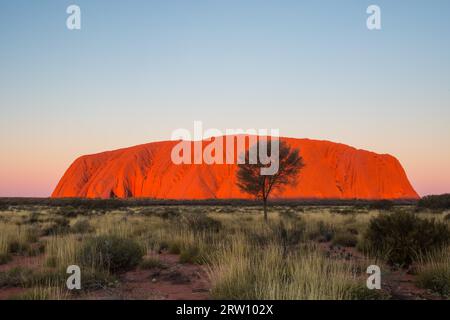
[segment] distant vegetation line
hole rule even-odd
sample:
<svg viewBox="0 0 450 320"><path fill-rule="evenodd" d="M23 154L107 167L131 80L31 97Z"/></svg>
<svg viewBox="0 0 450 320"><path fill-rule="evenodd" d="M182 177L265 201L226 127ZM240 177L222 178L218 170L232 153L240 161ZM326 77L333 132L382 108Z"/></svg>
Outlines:
<svg viewBox="0 0 450 320"><path fill-rule="evenodd" d="M111 199L97 199L75 198L0 198L0 207L18 205L28 205L65 206L81 207L92 209L106 209L126 207L133 207L159 205L195 205L216 206L220 205L225 206L256 206L261 204L256 200L230 199L189 200L167 200L143 198ZM367 206L374 207L390 205L417 205L419 201L406 199L402 200L369 200L347 199L310 199L288 200L281 200L273 199L269 206L283 205L284 206L297 206L301 205L316 206Z"/></svg>

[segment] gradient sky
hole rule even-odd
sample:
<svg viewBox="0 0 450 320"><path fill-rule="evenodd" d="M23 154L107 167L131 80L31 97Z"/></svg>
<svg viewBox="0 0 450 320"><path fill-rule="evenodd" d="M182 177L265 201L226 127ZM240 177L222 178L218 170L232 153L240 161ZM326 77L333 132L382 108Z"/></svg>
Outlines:
<svg viewBox="0 0 450 320"><path fill-rule="evenodd" d="M193 120L202 120L206 128L279 128L282 136L331 140L380 153L389 153L397 157L403 165L414 187L421 195L450 192L450 1L334 0L285 1L245 0L197 1L183 0L135 1L65 0L13 1L0 0L0 196L49 196L67 167L80 155L170 138L172 131L177 128L193 129ZM382 15L382 31L369 31L366 27L366 7L371 4L380 5ZM66 7L74 3L81 7L82 30L70 32L66 27Z"/></svg>

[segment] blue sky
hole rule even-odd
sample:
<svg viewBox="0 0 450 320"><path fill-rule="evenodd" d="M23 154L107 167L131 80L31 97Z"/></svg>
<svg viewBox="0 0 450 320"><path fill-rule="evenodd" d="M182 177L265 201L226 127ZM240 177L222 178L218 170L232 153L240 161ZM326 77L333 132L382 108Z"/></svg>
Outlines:
<svg viewBox="0 0 450 320"><path fill-rule="evenodd" d="M193 128L193 120L201 120L207 128L279 128L282 135L337 141L381 153L390 153L400 159L417 191L422 194L450 192L450 40L450 2L445 0L425 1L334 0L308 1L96 1L7 1L1 0L0 8L0 148L7 151L0 156L0 196L19 195L48 196L68 165L79 155L169 138L175 128ZM65 27L66 7L75 3L81 7L82 30L70 31ZM371 3L381 7L382 31L369 31L366 27L366 9Z"/></svg>

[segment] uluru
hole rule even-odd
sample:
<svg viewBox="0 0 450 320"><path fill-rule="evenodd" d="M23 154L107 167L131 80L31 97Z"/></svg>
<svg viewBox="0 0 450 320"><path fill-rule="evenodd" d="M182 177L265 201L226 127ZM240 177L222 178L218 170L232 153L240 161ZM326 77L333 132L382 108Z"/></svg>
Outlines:
<svg viewBox="0 0 450 320"><path fill-rule="evenodd" d="M52 194L53 198L70 197L93 198L122 198L141 197L159 199L193 200L206 199L244 199L250 197L240 191L236 184L237 164L174 164L171 158L171 151L180 141L163 141L149 143L121 149L82 156L75 160L64 174ZM297 186L288 187L272 197L280 199L417 199L418 195L411 185L401 164L395 157L387 154L380 154L355 148L344 144L319 140L287 138L280 138L299 151L304 160L305 166L299 174ZM212 142L202 141L203 149Z"/></svg>

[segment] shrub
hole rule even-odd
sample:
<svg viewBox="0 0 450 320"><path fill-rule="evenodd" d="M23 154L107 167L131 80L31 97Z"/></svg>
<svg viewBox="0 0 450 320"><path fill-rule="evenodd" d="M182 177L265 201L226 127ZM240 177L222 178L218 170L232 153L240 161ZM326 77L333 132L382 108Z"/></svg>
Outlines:
<svg viewBox="0 0 450 320"><path fill-rule="evenodd" d="M168 252L172 254L180 254L181 250L181 246L178 242L174 241L175 242L171 242L168 246Z"/></svg>
<svg viewBox="0 0 450 320"><path fill-rule="evenodd" d="M16 240L12 241L11 241L8 246L8 251L9 253L13 253L20 254L29 250L30 245L28 243L24 243Z"/></svg>
<svg viewBox="0 0 450 320"><path fill-rule="evenodd" d="M180 263L200 263L201 261L200 257L199 256L199 252L198 248L194 247L192 247L185 249L181 250L180 256L179 259Z"/></svg>
<svg viewBox="0 0 450 320"><path fill-rule="evenodd" d="M394 204L392 201L388 200L378 200L380 201L375 201L371 203L369 207L372 209L379 210L385 210L387 211L393 208Z"/></svg>
<svg viewBox="0 0 450 320"><path fill-rule="evenodd" d="M371 251L376 253L385 255L388 263L404 266L408 266L419 256L440 248L450 242L450 232L447 224L433 220L422 219L411 213L403 212L394 214L383 214L372 219L364 237Z"/></svg>
<svg viewBox="0 0 450 320"><path fill-rule="evenodd" d="M1 254L0 255L0 265L8 263L11 259L11 255L7 253L3 253Z"/></svg>
<svg viewBox="0 0 450 320"><path fill-rule="evenodd" d="M28 283L33 279L33 273L31 269L24 268L20 267L16 267L5 272L0 272L0 288L9 287L13 287L24 286Z"/></svg>
<svg viewBox="0 0 450 320"><path fill-rule="evenodd" d="M67 233L70 229L70 221L66 218L62 217L58 217L48 226L42 229L42 235L45 236L61 234Z"/></svg>
<svg viewBox="0 0 450 320"><path fill-rule="evenodd" d="M107 270L115 273L129 270L137 266L141 261L144 254L144 250L136 241L129 239L111 235L104 235L87 239L81 250L81 260L84 265Z"/></svg>
<svg viewBox="0 0 450 320"><path fill-rule="evenodd" d="M83 215L87 211L80 208L75 208L72 206L64 206L66 207L62 207L58 208L57 214L58 214L64 217L73 218L79 215Z"/></svg>
<svg viewBox="0 0 450 320"><path fill-rule="evenodd" d="M443 194L441 195L432 195L426 196L420 199L417 204L419 208L438 209L450 209L450 194Z"/></svg>
<svg viewBox="0 0 450 320"><path fill-rule="evenodd" d="M448 264L440 264L442 265L430 266L425 268L418 274L417 279L417 286L428 289L439 294L443 296L450 296L450 269Z"/></svg>
<svg viewBox="0 0 450 320"><path fill-rule="evenodd" d="M170 249L169 248L169 244L165 241L161 241L159 244L159 251L166 250Z"/></svg>
<svg viewBox="0 0 450 320"><path fill-rule="evenodd" d="M379 289L368 289L366 285L358 284L359 285L354 285L350 286L349 290L350 292L350 299L355 300L386 300L390 299L390 295L387 293Z"/></svg>
<svg viewBox="0 0 450 320"><path fill-rule="evenodd" d="M78 219L71 227L71 231L74 233L89 233L93 231L93 227L92 227L87 219Z"/></svg>
<svg viewBox="0 0 450 320"><path fill-rule="evenodd" d="M333 242L334 245L338 245L346 247L355 247L358 241L357 238L357 236L351 233L347 232L338 232L334 237L332 242Z"/></svg>
<svg viewBox="0 0 450 320"><path fill-rule="evenodd" d="M106 271L93 269L83 270L82 277L82 291L97 290L104 289L108 287L114 287L119 283L115 276Z"/></svg>

